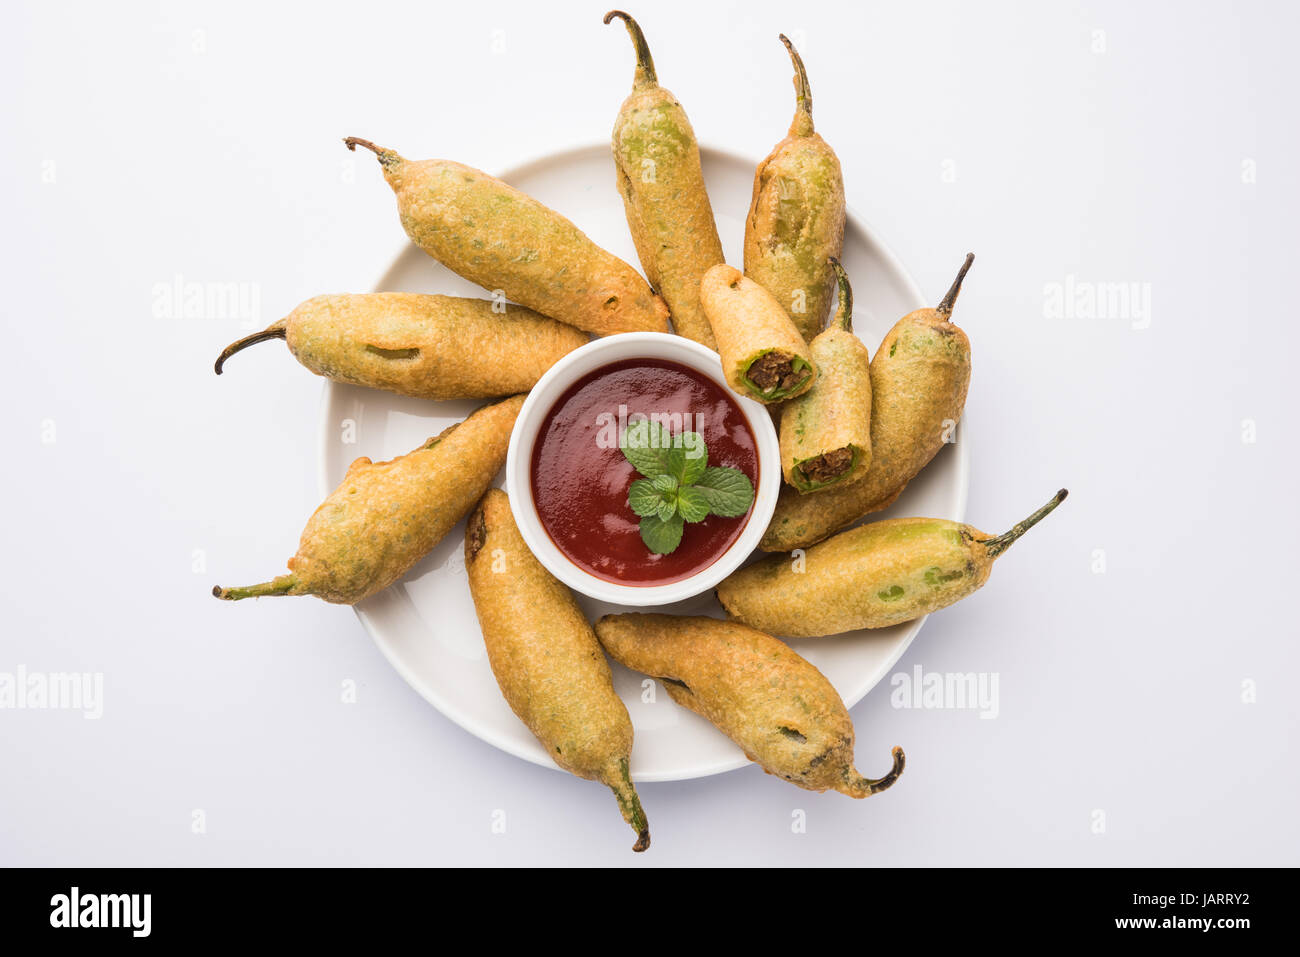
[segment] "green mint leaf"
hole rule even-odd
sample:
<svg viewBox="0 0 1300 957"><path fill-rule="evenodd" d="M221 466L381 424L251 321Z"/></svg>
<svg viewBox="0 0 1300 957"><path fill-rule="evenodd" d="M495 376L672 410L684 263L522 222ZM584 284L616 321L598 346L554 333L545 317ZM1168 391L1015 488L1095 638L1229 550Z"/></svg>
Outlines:
<svg viewBox="0 0 1300 957"><path fill-rule="evenodd" d="M704 472L707 466L707 448L702 437L697 432L686 432L675 437L668 458L669 473L677 477L681 485L694 484Z"/></svg>
<svg viewBox="0 0 1300 957"><path fill-rule="evenodd" d="M710 505L703 491L693 486L688 486L680 489L677 496L677 511L685 522L700 522L710 514Z"/></svg>
<svg viewBox="0 0 1300 957"><path fill-rule="evenodd" d="M685 454L683 449L679 447L673 447L668 453L666 462L668 473L676 479L681 481L685 473ZM680 484L688 484L682 480Z"/></svg>
<svg viewBox="0 0 1300 957"><path fill-rule="evenodd" d="M678 487L678 481L673 475L660 475L655 477L651 481L653 486L656 491L662 495L668 493L674 492Z"/></svg>
<svg viewBox="0 0 1300 957"><path fill-rule="evenodd" d="M730 467L708 467L692 489L699 491L708 502L711 513L724 517L735 517L745 514L752 504L754 497L754 488L748 477L738 470Z"/></svg>
<svg viewBox="0 0 1300 957"><path fill-rule="evenodd" d="M675 493L671 499L665 498L661 498L656 510L657 517L665 522L671 521L677 510L677 501Z"/></svg>
<svg viewBox="0 0 1300 957"><path fill-rule="evenodd" d="M620 438L620 448L624 455L637 471L648 478L652 478L669 473L668 460L670 449L670 439L658 423L647 420L640 420L627 428Z"/></svg>
<svg viewBox="0 0 1300 957"><path fill-rule="evenodd" d="M671 520L665 521L655 515L642 518L640 525L640 533L643 541L652 552L659 554L667 554L675 550L680 543L683 530L683 519L675 514Z"/></svg>
<svg viewBox="0 0 1300 957"><path fill-rule="evenodd" d="M655 489L651 479L637 479L629 486L628 503L634 513L640 516L655 514L662 498Z"/></svg>

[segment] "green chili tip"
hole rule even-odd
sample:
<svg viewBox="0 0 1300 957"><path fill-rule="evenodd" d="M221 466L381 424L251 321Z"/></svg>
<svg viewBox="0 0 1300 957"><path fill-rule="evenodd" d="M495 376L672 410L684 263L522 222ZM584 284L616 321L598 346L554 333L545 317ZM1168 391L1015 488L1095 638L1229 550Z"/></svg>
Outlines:
<svg viewBox="0 0 1300 957"><path fill-rule="evenodd" d="M275 326L265 330L240 339L226 347L217 358L214 365L214 370L217 375L222 375L224 363L233 355L254 344L271 339L286 339L286 329L282 326Z"/></svg>
<svg viewBox="0 0 1300 957"><path fill-rule="evenodd" d="M632 39L635 47L637 63L634 79L634 87L657 85L657 77L652 57L642 30L635 20L626 12L619 10L611 10L603 17L603 23L607 25L615 18L623 20L628 32Z"/></svg>
<svg viewBox="0 0 1300 957"><path fill-rule="evenodd" d="M803 62L799 54L787 36L782 33L778 37L787 48L796 71L794 82L796 93L796 123L798 123L801 113L806 119L807 130L803 135L809 135L813 132L812 121L812 100L809 81Z"/></svg>
<svg viewBox="0 0 1300 957"><path fill-rule="evenodd" d="M829 257L829 263L835 274L838 290L838 302L835 314L831 322L838 325L846 331L852 331L852 317L853 303L852 290L846 272L838 259L834 257Z"/></svg>
<svg viewBox="0 0 1300 957"><path fill-rule="evenodd" d="M214 586L212 592L215 597L225 600L239 600L256 597L285 595L296 586L298 580L292 575L282 575L270 581L250 586L232 587Z"/></svg>
<svg viewBox="0 0 1300 957"><path fill-rule="evenodd" d="M974 254L969 252L953 283L936 309L937 312L944 316L950 316L961 289L963 281L974 260Z"/></svg>
<svg viewBox="0 0 1300 957"><path fill-rule="evenodd" d="M878 779L868 779L850 772L849 793L853 796L867 797L888 789L903 773L905 766L905 755L901 747L894 746L891 751L893 762L892 768L886 775Z"/></svg>
<svg viewBox="0 0 1300 957"><path fill-rule="evenodd" d="M1028 517L1003 534L981 541L990 557L995 558L1005 551L1022 535L1054 510L1068 495L1068 489L1061 489L1051 500Z"/></svg>
<svg viewBox="0 0 1300 957"><path fill-rule="evenodd" d="M616 780L609 785L616 796L625 820L637 831L637 839L633 847L634 852L644 852L650 845L650 837L647 819L642 808L634 786L631 780L628 760L624 758L618 760Z"/></svg>
<svg viewBox="0 0 1300 957"><path fill-rule="evenodd" d="M401 158L396 152L380 147L368 140L350 136L343 140L348 149L355 152L355 148L359 145L375 153L381 165L387 166L399 162Z"/></svg>

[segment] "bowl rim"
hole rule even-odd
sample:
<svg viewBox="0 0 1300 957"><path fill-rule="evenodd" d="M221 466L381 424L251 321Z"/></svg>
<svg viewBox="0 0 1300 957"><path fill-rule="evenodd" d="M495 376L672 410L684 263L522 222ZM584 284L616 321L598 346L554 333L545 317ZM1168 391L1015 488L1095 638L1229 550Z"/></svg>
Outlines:
<svg viewBox="0 0 1300 957"><path fill-rule="evenodd" d="M736 392L726 381L718 353L690 339L668 332L629 332L594 339L558 360L530 390L512 428L505 468L505 484L515 522L528 549L547 570L567 586L591 598L626 607L658 606L682 601L709 591L754 553L774 513L781 482L779 440L766 405ZM542 523L533 498L531 478L532 455L542 422L561 395L579 379L610 364L637 359L653 359L677 362L704 375L725 391L743 413L755 440L759 473L754 502L741 534L709 565L681 581L652 585L627 585L603 579L579 567L558 548Z"/></svg>

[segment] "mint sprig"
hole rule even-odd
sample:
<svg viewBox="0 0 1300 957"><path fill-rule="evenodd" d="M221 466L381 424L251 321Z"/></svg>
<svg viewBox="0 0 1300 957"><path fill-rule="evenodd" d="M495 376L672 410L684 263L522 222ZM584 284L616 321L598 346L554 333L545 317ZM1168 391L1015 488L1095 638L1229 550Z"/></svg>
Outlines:
<svg viewBox="0 0 1300 957"><path fill-rule="evenodd" d="M754 493L753 486L747 476L735 469L723 467L721 468L707 468L697 483L693 486L707 501L711 513L726 517L742 516L749 508L753 501Z"/></svg>
<svg viewBox="0 0 1300 957"><path fill-rule="evenodd" d="M735 467L708 467L706 444L697 432L685 432L673 437L660 423L650 420L640 420L627 428L620 438L620 448L627 459L643 477L632 481L628 493L628 506L641 518L640 535L651 552L667 555L680 545L685 523L701 522L711 514L723 517L737 517L748 511L754 499L754 490L751 480Z"/></svg>

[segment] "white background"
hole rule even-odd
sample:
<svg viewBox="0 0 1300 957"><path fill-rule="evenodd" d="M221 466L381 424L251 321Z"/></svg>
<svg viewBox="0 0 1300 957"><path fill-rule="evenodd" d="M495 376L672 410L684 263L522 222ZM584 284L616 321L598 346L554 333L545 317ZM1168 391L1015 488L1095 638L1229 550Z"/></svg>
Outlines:
<svg viewBox="0 0 1300 957"><path fill-rule="evenodd" d="M775 34L793 35L810 69L819 129L843 159L849 200L936 299L967 249L978 252L958 320L974 340L975 367L965 435L973 453L968 521L998 532L1066 484L1071 500L1004 558L982 592L931 618L896 670L997 673L1001 714L895 709L883 684L854 710L861 770L871 774L890 744L906 747L909 770L895 790L864 802L796 790L753 767L702 780L641 786L655 847L638 856L604 788L497 753L431 709L387 666L350 610L307 599L220 605L208 593L213 582L257 580L282 567L318 494L316 421L323 386L270 344L240 357L239 377L211 375L214 353L242 332L238 318L156 317L157 286L175 281L254 283L264 325L314 293L368 290L404 243L389 192L369 160L349 157L339 139L350 134L496 171L555 149L604 140L632 79L630 43L595 4L264 4L8 4L0 51L4 338L0 668L104 673L103 719L62 711L0 710L0 864L1294 864L1298 861L1296 550L1297 174L1295 5L1280 3L660 3L631 8L647 31L662 82L685 103L701 141L760 159L784 133L791 113L790 66ZM1074 280L1150 284L1151 318L1048 318L1044 287ZM358 683L357 704L339 703L344 680ZM506 833L491 833L493 811L506 811ZM806 811L807 833L791 832L795 809Z"/></svg>

